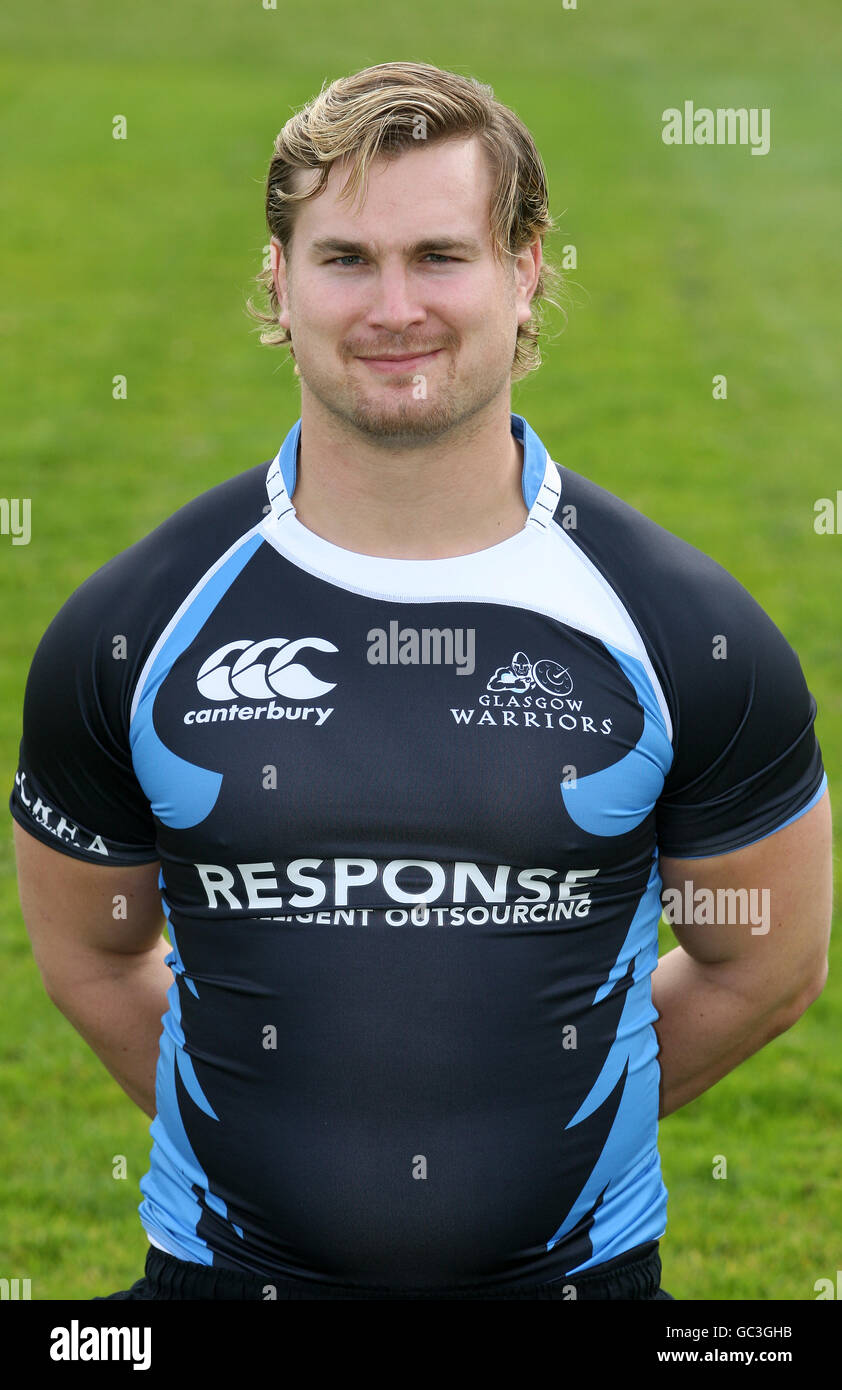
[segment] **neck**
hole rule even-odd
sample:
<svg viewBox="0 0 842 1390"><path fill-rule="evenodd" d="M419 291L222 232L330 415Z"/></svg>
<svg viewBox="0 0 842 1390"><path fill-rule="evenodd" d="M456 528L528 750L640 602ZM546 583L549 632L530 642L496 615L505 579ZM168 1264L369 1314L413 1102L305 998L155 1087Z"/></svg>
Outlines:
<svg viewBox="0 0 842 1390"><path fill-rule="evenodd" d="M522 530L528 514L522 493L523 446L512 435L508 400L497 400L443 436L408 449L387 438L377 440L358 431L303 394L297 477L293 500L298 521L320 537L351 551L388 558L435 559L471 553L497 544Z"/></svg>

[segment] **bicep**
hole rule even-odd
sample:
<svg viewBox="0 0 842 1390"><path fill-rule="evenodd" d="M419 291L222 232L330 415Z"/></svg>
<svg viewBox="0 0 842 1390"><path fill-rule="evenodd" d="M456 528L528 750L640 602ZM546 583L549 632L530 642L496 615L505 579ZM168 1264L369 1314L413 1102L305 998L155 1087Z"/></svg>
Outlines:
<svg viewBox="0 0 842 1390"><path fill-rule="evenodd" d="M47 846L14 822L14 839L21 910L34 953L48 991L72 983L74 976L83 974L93 961L121 960L157 949L165 925L158 882L160 864L156 862L126 867L92 864Z"/></svg>
<svg viewBox="0 0 842 1390"><path fill-rule="evenodd" d="M832 909L832 853L830 797L826 791L816 805L789 825L751 845L726 854L700 859L659 858L666 916L680 946L700 963L741 962L759 990L799 993L824 980Z"/></svg>

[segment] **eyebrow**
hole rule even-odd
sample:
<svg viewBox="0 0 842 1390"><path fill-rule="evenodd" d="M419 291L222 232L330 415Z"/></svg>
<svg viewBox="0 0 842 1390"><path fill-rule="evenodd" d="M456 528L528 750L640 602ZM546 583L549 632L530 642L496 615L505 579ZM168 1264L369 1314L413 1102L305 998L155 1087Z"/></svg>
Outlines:
<svg viewBox="0 0 842 1390"><path fill-rule="evenodd" d="M447 236L436 238L428 238L400 248L403 255L410 256L428 252L445 251L459 251L471 255L481 254L482 247L475 241L470 239L458 239ZM311 243L310 252L315 256L331 252L340 255L371 255L373 248L364 244L335 238L322 238Z"/></svg>

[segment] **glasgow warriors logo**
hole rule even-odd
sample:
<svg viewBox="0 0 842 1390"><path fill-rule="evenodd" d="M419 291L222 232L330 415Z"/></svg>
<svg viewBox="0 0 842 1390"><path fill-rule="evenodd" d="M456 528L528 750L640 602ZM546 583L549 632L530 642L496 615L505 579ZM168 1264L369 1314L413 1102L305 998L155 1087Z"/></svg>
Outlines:
<svg viewBox="0 0 842 1390"><path fill-rule="evenodd" d="M497 668L486 687L489 691L523 694L538 688L551 695L566 696L572 693L573 682L568 669L555 660L542 659L532 664L523 651L514 654L510 665Z"/></svg>

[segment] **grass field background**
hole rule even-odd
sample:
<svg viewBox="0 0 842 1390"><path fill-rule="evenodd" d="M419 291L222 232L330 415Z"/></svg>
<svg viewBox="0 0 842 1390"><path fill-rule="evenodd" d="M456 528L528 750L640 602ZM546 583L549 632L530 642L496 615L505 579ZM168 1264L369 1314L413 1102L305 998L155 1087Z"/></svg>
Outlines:
<svg viewBox="0 0 842 1390"><path fill-rule="evenodd" d="M820 711L817 725L832 791L842 771L842 536L814 533L814 501L839 489L839 263L842 28L835 0L686 4L613 0L563 11L559 0L409 7L388 2L352 11L334 2L266 11L258 0L150 0L126 10L97 0L11 7L0 17L0 224L2 240L0 496L32 498L32 543L19 547L0 535L0 786L12 787L25 678L36 642L65 597L95 569L203 489L272 456L298 414L298 390L284 351L261 348L243 309L264 248L263 181L276 129L327 80L375 62L403 58L436 63L487 80L533 131L546 163L557 228L547 253L573 242L579 251L566 324L552 312L542 369L512 396L559 463L588 475L721 562L753 593L795 645ZM671 1208L662 1250L665 1286L680 1299L813 1299L816 1279L834 1276L842 1258L840 944L835 940L827 990L795 1027L661 1126L661 1149ZM150 1146L148 1124L44 995L19 914L9 820L0 841L0 965L4 987L0 1051L0 1277L31 1278L33 1299L82 1298L124 1287L140 1275L146 1244L136 1210ZM771 108L771 153L757 157L746 146L671 148L661 143L661 112L690 98L698 105ZM712 400L714 374L728 376L728 401ZM112 400L112 377L128 376L128 400ZM127 117L128 140L112 140L112 117ZM715 1154L728 1157L727 1181L711 1178ZM116 1154L127 1156L127 1180L111 1177Z"/></svg>

